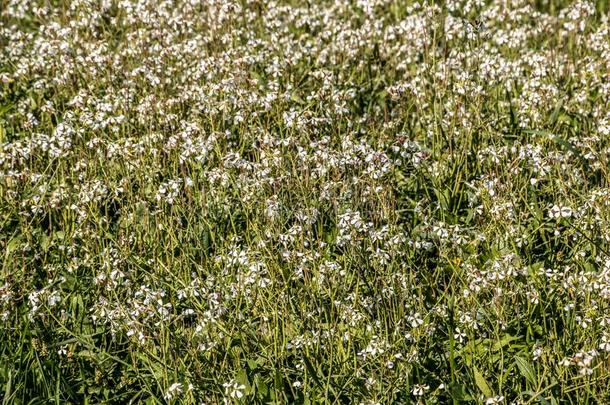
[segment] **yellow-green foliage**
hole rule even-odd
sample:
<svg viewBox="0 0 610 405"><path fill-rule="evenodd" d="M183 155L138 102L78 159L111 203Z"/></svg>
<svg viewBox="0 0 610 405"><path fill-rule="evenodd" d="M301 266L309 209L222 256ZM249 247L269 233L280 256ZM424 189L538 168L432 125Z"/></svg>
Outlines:
<svg viewBox="0 0 610 405"><path fill-rule="evenodd" d="M351 403L610 404L610 34L607 2L578 1L467 0L432 3L391 0L73 0L0 0L0 399L4 404L91 403Z"/></svg>

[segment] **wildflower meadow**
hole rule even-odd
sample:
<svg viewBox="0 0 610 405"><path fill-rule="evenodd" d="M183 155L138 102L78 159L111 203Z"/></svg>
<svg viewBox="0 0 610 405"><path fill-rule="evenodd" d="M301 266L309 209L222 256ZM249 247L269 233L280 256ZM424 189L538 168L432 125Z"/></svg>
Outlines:
<svg viewBox="0 0 610 405"><path fill-rule="evenodd" d="M0 403L6 404L610 404L610 7L608 1L526 0L45 0L0 0Z"/></svg>

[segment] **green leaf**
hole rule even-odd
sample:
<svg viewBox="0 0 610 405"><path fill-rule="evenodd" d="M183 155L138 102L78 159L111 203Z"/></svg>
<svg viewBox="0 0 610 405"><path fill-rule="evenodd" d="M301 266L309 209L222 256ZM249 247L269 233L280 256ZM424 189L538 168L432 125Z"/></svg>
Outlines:
<svg viewBox="0 0 610 405"><path fill-rule="evenodd" d="M12 109L14 105L12 104L6 104L4 105L0 105L0 117L4 116L5 114L6 113Z"/></svg>
<svg viewBox="0 0 610 405"><path fill-rule="evenodd" d="M247 359L246 361L250 370L255 370L257 367L258 366L255 360L251 359Z"/></svg>
<svg viewBox="0 0 610 405"><path fill-rule="evenodd" d="M2 403L3 405L9 403L8 400L11 396L12 382L12 370L9 369L8 374L7 381L4 387L4 399Z"/></svg>
<svg viewBox="0 0 610 405"><path fill-rule="evenodd" d="M283 390L283 380L281 374L279 370L276 370L275 374L274 383L275 392L281 393ZM275 395L275 393L274 392L274 397ZM275 399L280 399L278 398L277 398Z"/></svg>
<svg viewBox="0 0 610 405"><path fill-rule="evenodd" d="M553 112L551 115L550 120L551 125L553 125L558 121L559 115L562 109L563 105L563 100L560 99L558 103L557 103Z"/></svg>
<svg viewBox="0 0 610 405"><path fill-rule="evenodd" d="M515 362L521 374L530 384L535 385L537 379L535 375L535 372L531 364L526 360L519 356L515 356Z"/></svg>
<svg viewBox="0 0 610 405"><path fill-rule="evenodd" d="M311 377L318 386L322 389L324 389L323 385L319 379L317 373L307 356L303 356L303 359L307 370Z"/></svg>
<svg viewBox="0 0 610 405"><path fill-rule="evenodd" d="M466 393L466 389L464 385L456 383L451 383L449 386L449 391L451 396L454 400L461 401L465 401L470 399L468 394Z"/></svg>
<svg viewBox="0 0 610 405"><path fill-rule="evenodd" d="M6 247L6 255L8 255L14 251L18 248L21 242L21 238L20 236L16 236L16 237L11 238Z"/></svg>
<svg viewBox="0 0 610 405"><path fill-rule="evenodd" d="M250 386L246 370L244 369L243 369L237 374L236 379L236 381L240 384L244 385L245 386L246 386L249 390Z"/></svg>
<svg viewBox="0 0 610 405"><path fill-rule="evenodd" d="M50 246L51 246L51 239L48 235L44 234L41 239L41 241L40 245L43 250L43 251L47 252L48 251Z"/></svg>
<svg viewBox="0 0 610 405"><path fill-rule="evenodd" d="M257 392L259 395L259 397L263 398L267 396L269 392L269 389L266 383L259 378L257 380Z"/></svg>
<svg viewBox="0 0 610 405"><path fill-rule="evenodd" d="M291 96L291 100L297 103L302 104L306 104L306 102L296 93L292 93Z"/></svg>
<svg viewBox="0 0 610 405"><path fill-rule="evenodd" d="M505 334L503 338L501 340L494 343L492 349L493 351L497 351L503 348L510 343L515 340L517 340L520 338L511 335L509 334Z"/></svg>
<svg viewBox="0 0 610 405"><path fill-rule="evenodd" d="M474 376L475 382L477 386L483 394L484 396L489 398L493 396L493 393L488 383L484 377L476 367L474 367Z"/></svg>

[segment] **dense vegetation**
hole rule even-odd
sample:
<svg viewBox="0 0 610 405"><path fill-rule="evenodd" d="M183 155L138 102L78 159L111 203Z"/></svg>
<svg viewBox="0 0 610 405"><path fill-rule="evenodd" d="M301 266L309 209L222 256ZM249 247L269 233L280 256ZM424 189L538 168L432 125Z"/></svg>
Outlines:
<svg viewBox="0 0 610 405"><path fill-rule="evenodd" d="M464 0L438 3L385 0L283 1L239 0L0 0L0 398L4 404L83 403L456 403L507 404L610 403L610 32L607 3L582 1Z"/></svg>

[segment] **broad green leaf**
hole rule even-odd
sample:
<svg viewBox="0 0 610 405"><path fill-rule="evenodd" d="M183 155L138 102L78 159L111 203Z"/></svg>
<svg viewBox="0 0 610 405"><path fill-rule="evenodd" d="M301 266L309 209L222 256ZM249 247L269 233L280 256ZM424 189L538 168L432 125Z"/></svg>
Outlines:
<svg viewBox="0 0 610 405"><path fill-rule="evenodd" d="M488 383L484 377L476 367L474 367L474 376L475 382L477 386L486 398L487 397L492 397L493 393Z"/></svg>
<svg viewBox="0 0 610 405"><path fill-rule="evenodd" d="M242 369L237 375L235 380L240 384L241 384L249 388L250 386L246 370L244 369Z"/></svg>
<svg viewBox="0 0 610 405"><path fill-rule="evenodd" d="M520 338L510 335L511 334L506 334L500 341L496 341L493 346L492 349L493 351L497 351L503 348L507 345L513 341L517 340Z"/></svg>
<svg viewBox="0 0 610 405"><path fill-rule="evenodd" d="M252 370L256 369L258 366L257 361L253 359L247 359L247 363L249 368Z"/></svg>
<svg viewBox="0 0 610 405"><path fill-rule="evenodd" d="M519 356L515 356L515 362L519 370L522 375L530 384L535 385L537 380L535 374L535 372L531 364L526 360Z"/></svg>

